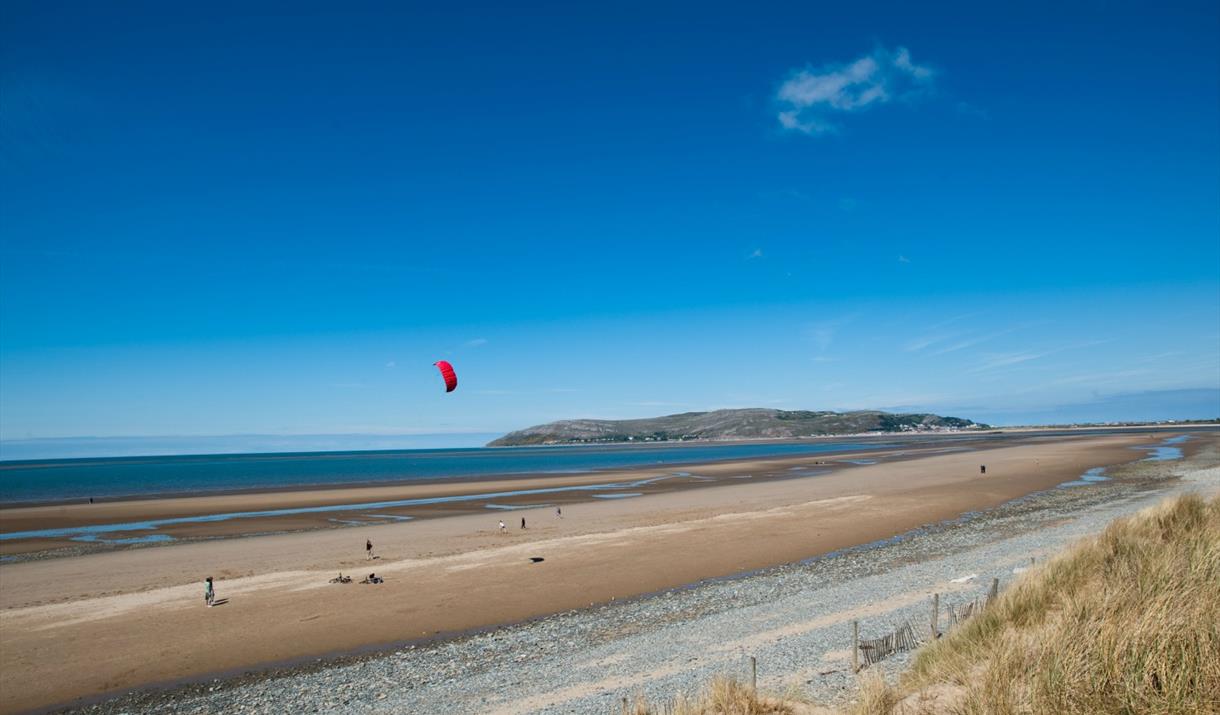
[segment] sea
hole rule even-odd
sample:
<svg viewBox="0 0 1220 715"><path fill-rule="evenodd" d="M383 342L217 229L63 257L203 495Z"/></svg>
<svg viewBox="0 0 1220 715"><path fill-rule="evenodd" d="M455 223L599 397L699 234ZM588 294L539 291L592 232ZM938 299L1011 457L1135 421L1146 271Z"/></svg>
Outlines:
<svg viewBox="0 0 1220 715"><path fill-rule="evenodd" d="M639 467L675 465L768 457L796 456L897 447L897 441L835 441L782 443L764 442L721 444L666 443L651 445L593 445L541 447L430 449L367 451L159 456L0 461L0 504L192 494L215 492L366 485L458 478L473 478L520 474L571 474Z"/></svg>

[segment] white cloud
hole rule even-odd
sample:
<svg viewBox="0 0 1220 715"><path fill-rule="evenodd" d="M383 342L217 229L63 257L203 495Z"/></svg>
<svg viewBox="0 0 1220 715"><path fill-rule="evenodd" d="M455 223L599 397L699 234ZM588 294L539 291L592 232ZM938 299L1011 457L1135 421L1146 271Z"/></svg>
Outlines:
<svg viewBox="0 0 1220 715"><path fill-rule="evenodd" d="M490 341L484 338L476 338L466 342L464 347L479 347L485 345Z"/></svg>
<svg viewBox="0 0 1220 715"><path fill-rule="evenodd" d="M1015 332L1019 328L1011 328L989 334L967 338L941 348L931 353L934 356L954 352L975 346L992 340L999 337Z"/></svg>
<svg viewBox="0 0 1220 715"><path fill-rule="evenodd" d="M1037 351L1030 350L1012 353L994 353L986 354L982 362L967 371L969 372L981 372L1028 362L1067 351L1097 346L1109 342L1104 340L1088 340L1073 344Z"/></svg>
<svg viewBox="0 0 1220 715"><path fill-rule="evenodd" d="M899 255L897 260L901 263L911 263L910 259L903 255Z"/></svg>
<svg viewBox="0 0 1220 715"><path fill-rule="evenodd" d="M755 259L763 257L764 254L762 248L756 248L749 254L748 259Z"/></svg>
<svg viewBox="0 0 1220 715"><path fill-rule="evenodd" d="M934 344L948 339L952 335L939 335L932 334L918 337L907 342L902 346L902 350L906 352L918 352Z"/></svg>
<svg viewBox="0 0 1220 715"><path fill-rule="evenodd" d="M908 49L901 47L892 52L880 46L870 54L846 64L831 64L818 68L808 67L793 72L777 91L776 99L780 106L777 118L782 128L812 135L834 132L837 128L828 118L834 114L856 112L872 106L911 96L932 82L933 72L930 68L913 64Z"/></svg>
<svg viewBox="0 0 1220 715"><path fill-rule="evenodd" d="M396 361L391 360L386 363L385 367L388 368L395 368L396 366Z"/></svg>
<svg viewBox="0 0 1220 715"><path fill-rule="evenodd" d="M1041 352L1028 351L1013 353L996 353L990 354L978 365L970 370L970 372L978 372L1022 363L1041 358L1053 354L1059 350L1049 350Z"/></svg>

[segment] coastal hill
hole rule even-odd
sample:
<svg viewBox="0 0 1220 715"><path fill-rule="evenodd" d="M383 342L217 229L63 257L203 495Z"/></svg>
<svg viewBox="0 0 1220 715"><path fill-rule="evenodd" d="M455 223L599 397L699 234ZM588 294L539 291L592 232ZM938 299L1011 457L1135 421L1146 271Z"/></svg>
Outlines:
<svg viewBox="0 0 1220 715"><path fill-rule="evenodd" d="M874 432L913 432L982 429L988 427L966 419L923 413L890 413L879 411L837 412L748 408L683 413L650 418L621 420L581 419L557 421L512 432L491 442L487 446L503 446L685 440L782 439L826 435L838 435Z"/></svg>

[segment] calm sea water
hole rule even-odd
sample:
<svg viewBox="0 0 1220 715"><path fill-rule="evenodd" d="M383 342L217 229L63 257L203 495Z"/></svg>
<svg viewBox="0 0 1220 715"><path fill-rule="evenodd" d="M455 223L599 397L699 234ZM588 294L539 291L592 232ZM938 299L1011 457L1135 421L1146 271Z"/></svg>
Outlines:
<svg viewBox="0 0 1220 715"><path fill-rule="evenodd" d="M719 445L597 446L494 449L487 448L353 452L172 456L0 462L0 502L46 501L246 489L262 489L388 482L525 473L573 473L655 465L667 465L772 456L789 456L894 447L895 443L847 442L761 443Z"/></svg>

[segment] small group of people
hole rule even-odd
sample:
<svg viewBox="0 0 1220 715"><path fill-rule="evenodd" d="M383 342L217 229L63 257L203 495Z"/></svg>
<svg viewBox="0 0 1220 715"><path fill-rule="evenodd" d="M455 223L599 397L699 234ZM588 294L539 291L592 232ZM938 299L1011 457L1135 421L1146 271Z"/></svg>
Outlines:
<svg viewBox="0 0 1220 715"><path fill-rule="evenodd" d="M506 533L507 529L506 523L501 519L498 523L499 533ZM562 508L557 506L556 509L556 518L563 519ZM526 520L523 516L520 523L520 529L524 530L527 529Z"/></svg>
<svg viewBox="0 0 1220 715"><path fill-rule="evenodd" d="M213 577L209 576L205 580L205 604L209 607L215 606L215 590ZM379 584L384 583L384 579L371 572L360 584ZM366 553L366 560L373 560L379 557L375 555L371 539L366 539L365 549ZM340 571L338 577L330 579L330 583L348 583L352 581L351 577L344 577ZM505 521L499 520L499 531L506 534L507 528ZM519 527L523 530L527 529L526 520L523 516ZM562 519L562 508L556 506L556 517Z"/></svg>

